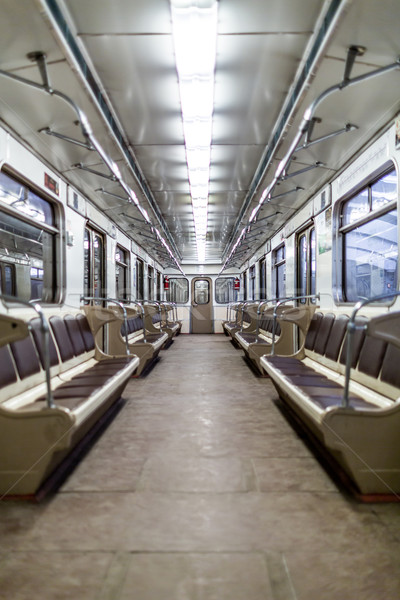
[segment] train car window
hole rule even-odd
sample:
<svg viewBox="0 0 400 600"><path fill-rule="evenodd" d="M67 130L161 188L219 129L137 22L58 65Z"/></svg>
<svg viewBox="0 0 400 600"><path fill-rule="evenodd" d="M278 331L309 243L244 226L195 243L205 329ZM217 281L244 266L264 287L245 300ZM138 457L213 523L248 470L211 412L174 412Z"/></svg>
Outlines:
<svg viewBox="0 0 400 600"><path fill-rule="evenodd" d="M154 298L154 268L150 266L148 266L148 300L153 300Z"/></svg>
<svg viewBox="0 0 400 600"><path fill-rule="evenodd" d="M176 303L177 304L184 304L188 302L189 298L189 281L185 278L169 278L169 288L167 291L167 301Z"/></svg>
<svg viewBox="0 0 400 600"><path fill-rule="evenodd" d="M343 299L347 302L353 302L376 295L383 295L396 289L398 268L397 215L397 173L393 169L360 190L356 194L341 205L341 226L339 230L342 244L343 268L342 284L343 292Z"/></svg>
<svg viewBox="0 0 400 600"><path fill-rule="evenodd" d="M12 291L12 295L24 300L36 299L46 303L56 302L61 287L59 279L62 269L56 269L57 261L57 242L59 238L59 231L56 225L56 219L55 208L51 201L41 197L26 186L4 172L0 172L0 254L4 256L7 268L2 268L1 279L2 283L1 287L3 294Z"/></svg>
<svg viewBox="0 0 400 600"><path fill-rule="evenodd" d="M142 260L140 259L136 259L136 300L144 300L144 264Z"/></svg>
<svg viewBox="0 0 400 600"><path fill-rule="evenodd" d="M311 268L310 275L310 291L311 296L316 294L316 239L315 228L313 227L310 232L310 264ZM316 300L312 300L311 302L316 304Z"/></svg>
<svg viewBox="0 0 400 600"><path fill-rule="evenodd" d="M237 298L237 293L234 289L234 284L235 278L231 277L225 277L221 278L217 278L215 282L215 299L216 303L221 304L226 304L235 301Z"/></svg>
<svg viewBox="0 0 400 600"><path fill-rule="evenodd" d="M156 299L160 301L162 300L162 280L161 273L158 271L156 271L156 286L157 294Z"/></svg>
<svg viewBox="0 0 400 600"><path fill-rule="evenodd" d="M259 299L264 301L267 297L267 292L266 269L266 261L265 257L260 260L259 265Z"/></svg>
<svg viewBox="0 0 400 600"><path fill-rule="evenodd" d="M249 269L250 291L249 289L250 295L249 299L251 300L255 300L255 265L254 265L249 268Z"/></svg>
<svg viewBox="0 0 400 600"><path fill-rule="evenodd" d="M84 237L84 292L85 296L98 297L106 296L105 284L105 262L104 255L105 245L103 235L90 227L86 227Z"/></svg>
<svg viewBox="0 0 400 600"><path fill-rule="evenodd" d="M243 272L243 300L247 300L248 299L248 295L247 278L247 270Z"/></svg>
<svg viewBox="0 0 400 600"><path fill-rule="evenodd" d="M15 296L16 285L15 270L15 265L0 262L0 289L3 294L10 296Z"/></svg>
<svg viewBox="0 0 400 600"><path fill-rule="evenodd" d="M315 294L316 282L316 256L315 233L315 228L312 227L300 233L297 240L297 295L302 296L311 294ZM306 303L306 299L298 301L303 304ZM315 302L315 299L310 302Z"/></svg>
<svg viewBox="0 0 400 600"><path fill-rule="evenodd" d="M129 252L121 247L117 245L115 254L116 270L116 294L118 299L125 301L129 299Z"/></svg>
<svg viewBox="0 0 400 600"><path fill-rule="evenodd" d="M286 293L286 271L285 250L285 246L283 245L274 250L272 257L272 262L273 292L276 298L281 298L285 297Z"/></svg>
<svg viewBox="0 0 400 600"><path fill-rule="evenodd" d="M208 280L196 280L194 283L194 302L200 305L209 303L210 295L210 286Z"/></svg>

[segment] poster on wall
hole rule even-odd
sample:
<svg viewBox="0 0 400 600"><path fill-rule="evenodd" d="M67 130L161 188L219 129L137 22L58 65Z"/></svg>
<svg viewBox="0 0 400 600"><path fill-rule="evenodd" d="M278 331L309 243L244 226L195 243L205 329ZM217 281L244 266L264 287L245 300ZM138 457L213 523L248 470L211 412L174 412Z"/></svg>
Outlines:
<svg viewBox="0 0 400 600"><path fill-rule="evenodd" d="M316 225L318 245L318 254L320 255L325 253L331 250L332 246L332 207L329 207L327 210L319 214L316 218Z"/></svg>

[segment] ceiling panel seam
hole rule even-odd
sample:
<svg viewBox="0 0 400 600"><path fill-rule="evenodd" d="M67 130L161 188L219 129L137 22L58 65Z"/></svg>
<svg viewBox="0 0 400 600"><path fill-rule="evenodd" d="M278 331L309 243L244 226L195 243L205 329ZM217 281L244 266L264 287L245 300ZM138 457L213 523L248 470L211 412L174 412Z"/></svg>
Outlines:
<svg viewBox="0 0 400 600"><path fill-rule="evenodd" d="M272 138L257 169L254 177L240 211L231 235L223 254L224 260L236 236L242 220L259 186L264 175L274 156L283 134L287 126L292 113L301 95L304 86L311 73L315 61L324 45L328 33L337 16L340 6L344 4L343 0L332 0L310 50L304 61L304 65L298 77L291 94L287 99Z"/></svg>
<svg viewBox="0 0 400 600"><path fill-rule="evenodd" d="M131 152L125 141L124 137L93 74L81 52L61 10L56 0L42 0L50 12L64 38L65 42L79 66L81 73L95 98L98 106L101 111L126 159L146 199L150 205L166 236L174 251L180 259L182 258L180 253L160 211L145 178L134 160Z"/></svg>

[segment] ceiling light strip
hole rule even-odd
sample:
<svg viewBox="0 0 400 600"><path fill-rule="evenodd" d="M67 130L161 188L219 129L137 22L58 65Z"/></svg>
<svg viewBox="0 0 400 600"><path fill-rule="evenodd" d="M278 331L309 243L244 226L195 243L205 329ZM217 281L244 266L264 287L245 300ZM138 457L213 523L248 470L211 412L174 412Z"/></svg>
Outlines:
<svg viewBox="0 0 400 600"><path fill-rule="evenodd" d="M216 56L218 5L217 1L202 2L201 8L197 6L198 2L190 2L179 0L171 0L172 28L180 92L185 147L196 240L198 262L204 262L206 241L212 126L214 87L214 76Z"/></svg>

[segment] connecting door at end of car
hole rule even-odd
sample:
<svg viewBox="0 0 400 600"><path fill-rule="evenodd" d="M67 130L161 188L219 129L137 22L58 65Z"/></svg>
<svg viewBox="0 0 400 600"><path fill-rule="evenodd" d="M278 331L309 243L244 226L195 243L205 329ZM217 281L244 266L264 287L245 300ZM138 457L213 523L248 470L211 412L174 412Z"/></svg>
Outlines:
<svg viewBox="0 0 400 600"><path fill-rule="evenodd" d="M191 333L200 334L214 333L213 322L212 288L212 282L210 278L204 277L197 277L192 280L191 287Z"/></svg>

